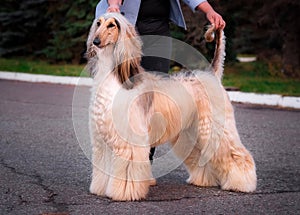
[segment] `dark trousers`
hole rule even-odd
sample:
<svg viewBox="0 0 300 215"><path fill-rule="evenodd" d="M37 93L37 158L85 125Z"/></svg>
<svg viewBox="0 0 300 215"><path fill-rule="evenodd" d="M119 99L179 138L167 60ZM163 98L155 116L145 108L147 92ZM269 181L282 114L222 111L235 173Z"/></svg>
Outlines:
<svg viewBox="0 0 300 215"><path fill-rule="evenodd" d="M171 52L171 42L169 24L169 20L163 19L151 19L149 20L137 21L136 28L140 35L143 42L143 55L141 64L146 71L151 72L155 72L168 73L170 64Z"/></svg>
<svg viewBox="0 0 300 215"><path fill-rule="evenodd" d="M144 35L140 38L142 38L143 44L143 55L141 63L144 69L149 72L168 73L170 65L171 51L171 40L169 36L161 35Z"/></svg>
<svg viewBox="0 0 300 215"><path fill-rule="evenodd" d="M170 64L171 54L171 46L172 46L171 42L169 24L169 20L165 19L148 19L150 20L137 21L136 28L140 35L143 42L143 55L142 59L141 64L144 69L149 72L164 73L168 73ZM150 150L149 158L152 164L155 148L156 147L152 147Z"/></svg>

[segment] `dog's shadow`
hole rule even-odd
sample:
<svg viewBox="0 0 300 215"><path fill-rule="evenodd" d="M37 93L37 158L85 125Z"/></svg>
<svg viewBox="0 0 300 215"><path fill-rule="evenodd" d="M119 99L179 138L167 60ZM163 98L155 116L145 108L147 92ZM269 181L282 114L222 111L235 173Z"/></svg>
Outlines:
<svg viewBox="0 0 300 215"><path fill-rule="evenodd" d="M200 187L196 186L186 183L186 179L184 176L178 177L177 169L167 175L157 179L157 186L151 186L149 192L145 201L173 201L185 199L201 198L206 197L218 195L222 193L225 194L229 192L225 192L220 191L219 187Z"/></svg>

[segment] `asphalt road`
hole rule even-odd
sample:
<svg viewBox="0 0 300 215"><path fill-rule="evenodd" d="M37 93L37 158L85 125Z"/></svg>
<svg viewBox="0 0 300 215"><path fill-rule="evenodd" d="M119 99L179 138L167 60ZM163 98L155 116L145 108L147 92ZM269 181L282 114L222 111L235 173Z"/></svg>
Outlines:
<svg viewBox="0 0 300 215"><path fill-rule="evenodd" d="M147 199L139 202L114 202L109 199L89 194L88 189L90 181L91 165L77 141L72 122L72 102L74 87L65 85L35 84L0 80L0 210L0 214L300 214L300 111L275 109L263 107L240 105L235 105L237 124L242 141L253 155L257 165L258 187L255 193L247 194L223 191L217 188L201 188L186 184L187 173L182 166L157 180L158 185L151 188Z"/></svg>

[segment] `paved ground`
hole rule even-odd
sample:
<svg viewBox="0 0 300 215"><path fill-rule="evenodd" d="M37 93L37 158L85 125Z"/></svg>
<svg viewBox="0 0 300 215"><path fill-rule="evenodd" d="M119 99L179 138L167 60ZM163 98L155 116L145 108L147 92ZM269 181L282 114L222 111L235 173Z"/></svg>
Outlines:
<svg viewBox="0 0 300 215"><path fill-rule="evenodd" d="M201 188L185 184L187 174L182 166L158 179L158 186L152 187L146 200L138 202L114 202L109 199L95 196L88 193L91 171L90 162L83 153L77 141L73 127L72 118L72 99L74 87L63 85L37 84L7 81L0 80L0 214L45 214L50 213L81 214L300 214L300 139L299 135L300 127L300 111L291 111L241 105L235 105L237 124L243 142L252 153L257 164L258 188L255 193L247 194L221 191L217 188Z"/></svg>

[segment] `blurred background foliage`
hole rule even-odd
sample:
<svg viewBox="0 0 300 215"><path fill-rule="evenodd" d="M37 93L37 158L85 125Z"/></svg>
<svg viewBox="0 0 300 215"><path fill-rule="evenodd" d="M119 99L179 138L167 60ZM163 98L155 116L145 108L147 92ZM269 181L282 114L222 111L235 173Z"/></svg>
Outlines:
<svg viewBox="0 0 300 215"><path fill-rule="evenodd" d="M43 59L53 63L68 63L77 64L81 63L88 31L94 17L95 6L99 0L86 1L82 0L67 1L63 0L2 0L0 11L0 57L29 57L33 59ZM219 0L211 0L210 2L213 6L224 18L227 24L225 31L227 38L227 58L228 63L236 61L237 54L255 55L260 60L265 62L270 73L275 76L300 77L299 30L299 22L300 0L243 0L239 1ZM207 56L212 56L214 45L205 43L202 36L204 28L208 23L203 13L193 13L186 5L182 4L183 11L188 27L187 31L172 25L172 33L173 37L180 39L192 45Z"/></svg>

